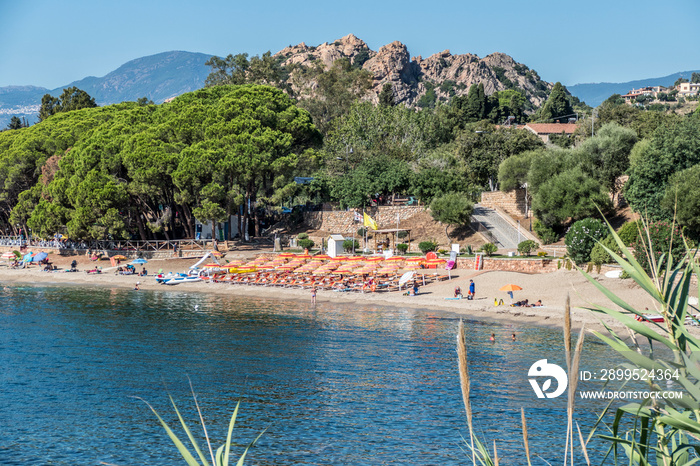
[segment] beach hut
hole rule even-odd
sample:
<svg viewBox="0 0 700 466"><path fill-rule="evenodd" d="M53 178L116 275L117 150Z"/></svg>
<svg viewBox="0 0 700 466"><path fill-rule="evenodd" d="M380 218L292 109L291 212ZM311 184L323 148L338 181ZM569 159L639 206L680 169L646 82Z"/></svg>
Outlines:
<svg viewBox="0 0 700 466"><path fill-rule="evenodd" d="M332 257L336 257L344 251L343 247L343 243L345 239L342 235L334 234L329 236L327 243L328 243L327 251L328 255Z"/></svg>

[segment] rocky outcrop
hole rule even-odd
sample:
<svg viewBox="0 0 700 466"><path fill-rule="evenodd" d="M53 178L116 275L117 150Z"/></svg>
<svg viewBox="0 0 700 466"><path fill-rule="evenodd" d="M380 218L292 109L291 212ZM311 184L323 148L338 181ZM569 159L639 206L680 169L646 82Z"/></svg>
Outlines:
<svg viewBox="0 0 700 466"><path fill-rule="evenodd" d="M295 46L289 46L278 52L275 56L283 58L282 65L287 66L293 64L310 67L320 62L328 69L337 60L343 58L348 58L353 65L356 59L365 60L373 56L376 52L370 50L366 43L353 35L350 34L332 43L326 42L316 47L308 46L303 42Z"/></svg>
<svg viewBox="0 0 700 466"><path fill-rule="evenodd" d="M364 41L351 34L331 43L327 42L315 47L303 43L285 48L276 54L284 65L298 65L302 67L310 67L321 64L328 69L337 59L346 58L356 67L361 67L371 73L373 80L372 88L366 98L377 103L379 94L386 83L391 83L396 102L411 106L416 105L425 94L431 90L438 100L446 101L457 95L466 95L472 84L483 83L487 95L508 89L522 89L533 108L539 107L546 99L553 85L541 80L537 73L504 53L494 53L483 58L470 54L452 55L448 49L427 58L411 57L406 46L398 40L383 46L376 52L371 50ZM299 83L290 82L294 86Z"/></svg>

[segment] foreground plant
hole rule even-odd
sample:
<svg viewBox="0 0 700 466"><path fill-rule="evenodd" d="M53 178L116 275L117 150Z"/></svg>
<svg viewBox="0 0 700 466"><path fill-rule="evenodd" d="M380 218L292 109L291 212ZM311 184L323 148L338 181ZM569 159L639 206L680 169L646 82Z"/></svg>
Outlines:
<svg viewBox="0 0 700 466"><path fill-rule="evenodd" d="M599 436L612 443L606 458L612 454L615 465L619 464L618 446L622 449L626 458L624 464L645 466L651 464L674 466L697 464L700 446L690 442L700 440L700 340L688 331L687 324L698 324L698 316L690 313L688 300L692 276L700 273L694 252L683 239L685 255L676 262L671 254L658 254L654 249L652 238L648 224L642 222L640 241L650 274L609 225L610 232L623 255L603 246L606 251L653 301L658 312L664 318L662 322L644 322L644 313L624 301L583 271L583 275L609 299L624 311L620 311L597 305L592 310L614 318L628 329L631 337L631 346L606 325L609 335L593 332L629 362L623 366L631 371L638 370L664 375L646 380L652 396L641 403L630 403L616 409L614 420L608 435ZM684 391L681 399L664 398L660 396L668 386L659 385L659 379L666 385L670 382ZM647 338L649 349L642 349L636 339L636 334ZM622 422L626 417L632 423L632 428L623 429ZM674 247L672 237L667 251L673 251ZM670 357L658 356L665 351Z"/></svg>
<svg viewBox="0 0 700 466"><path fill-rule="evenodd" d="M231 453L232 435L240 404L240 400L236 405L229 424L226 442L222 445L214 452L211 443L197 399L196 395L191 387L193 397L204 433L208 449L209 458L211 459L211 463L200 447L179 411L172 397L169 397L184 431L186 434L199 459L198 461L187 447L178 437L152 406L142 398L136 397L148 405L151 410L156 416L181 455L189 466L228 466L230 461ZM236 462L236 466L242 466L249 450L265 432L266 428L246 447L243 453Z"/></svg>

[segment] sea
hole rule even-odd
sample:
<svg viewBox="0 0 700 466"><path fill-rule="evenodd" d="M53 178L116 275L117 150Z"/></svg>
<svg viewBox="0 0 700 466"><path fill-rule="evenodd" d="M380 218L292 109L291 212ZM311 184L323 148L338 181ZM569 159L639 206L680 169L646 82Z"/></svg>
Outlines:
<svg viewBox="0 0 700 466"><path fill-rule="evenodd" d="M231 465L262 432L262 436L247 452L246 465L471 465L468 430L457 365L456 338L460 316L439 311L365 304L356 305L233 296L176 290L152 291L87 286L40 286L5 283L0 291L0 465L166 465L185 464L151 407L184 443L188 442L175 410L175 406L204 452L208 452L202 419L213 450L224 443L233 410L239 405L233 436ZM566 396L539 400L527 378L532 365L543 359L566 368L562 330L514 323L476 321L464 315L470 375L475 434L492 450L495 441L501 465L526 465L520 411L524 407L533 464L562 463L566 440ZM583 350L582 367L588 370L612 364L616 357L608 347L589 336ZM578 402L575 418L585 436L591 430L606 402ZM594 435L589 444L590 455L602 457L608 447Z"/></svg>

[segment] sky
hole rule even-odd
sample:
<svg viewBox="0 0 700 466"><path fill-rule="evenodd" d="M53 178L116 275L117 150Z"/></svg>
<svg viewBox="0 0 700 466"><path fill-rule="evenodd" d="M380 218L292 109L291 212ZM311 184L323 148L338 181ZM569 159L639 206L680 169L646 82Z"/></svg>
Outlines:
<svg viewBox="0 0 700 466"><path fill-rule="evenodd" d="M253 56L303 42L310 46L332 41L351 33L364 40L373 51L397 39L407 45L410 55L427 57L447 49L453 54L471 53L482 57L495 52L505 53L538 72L542 79L567 85L596 82L620 82L665 76L676 72L700 69L700 49L696 44L700 21L700 0L670 0L663 2L644 0L533 1L515 0L486 1L450 0L433 2L364 0L341 1L246 1L123 0L115 1L91 0L0 0L0 87L11 85L33 85L54 89L88 76L104 76L129 60L166 51L179 50L223 56L246 52Z"/></svg>

